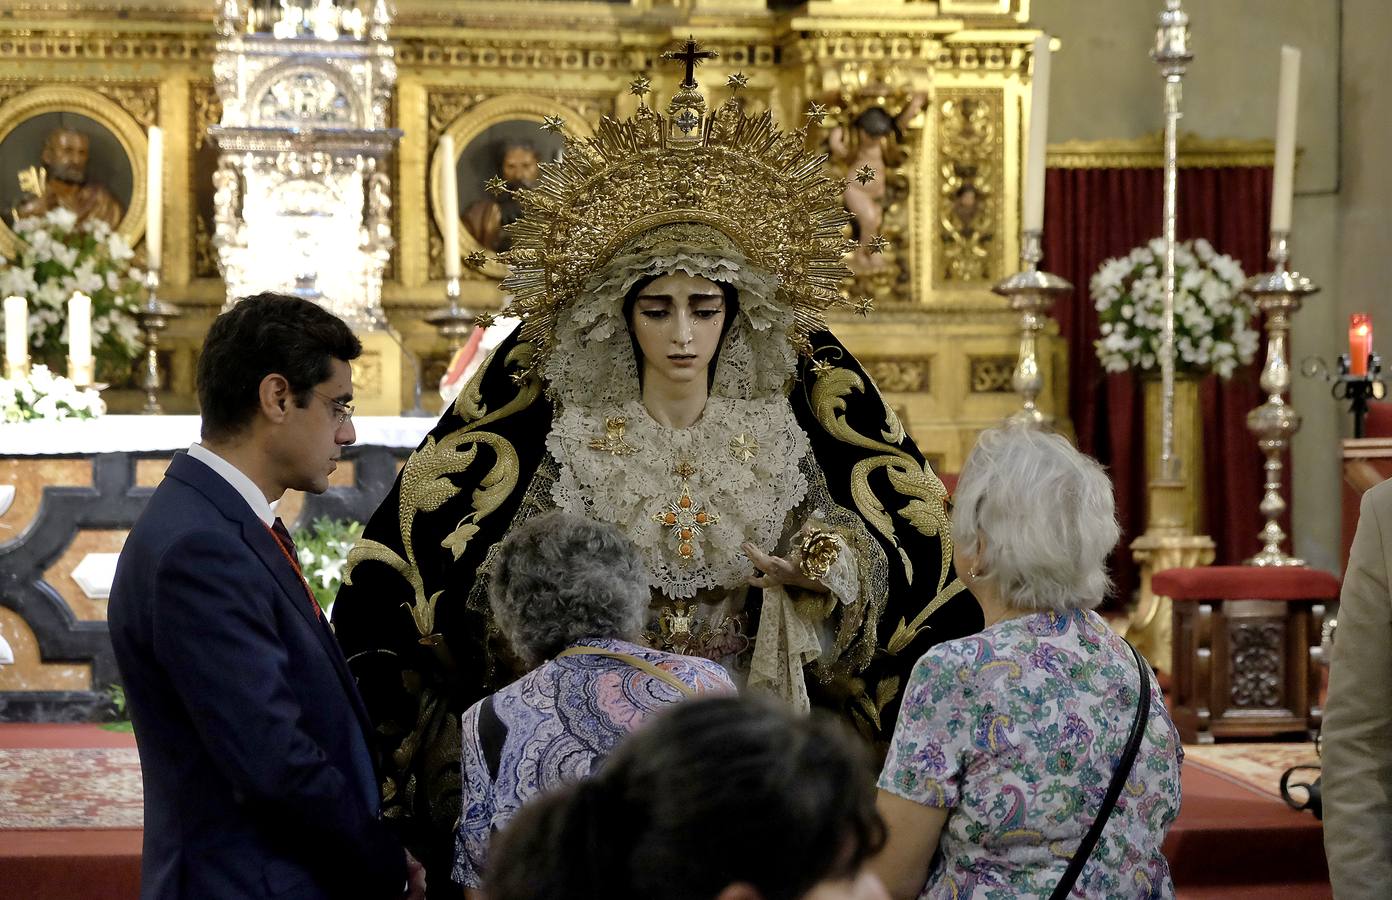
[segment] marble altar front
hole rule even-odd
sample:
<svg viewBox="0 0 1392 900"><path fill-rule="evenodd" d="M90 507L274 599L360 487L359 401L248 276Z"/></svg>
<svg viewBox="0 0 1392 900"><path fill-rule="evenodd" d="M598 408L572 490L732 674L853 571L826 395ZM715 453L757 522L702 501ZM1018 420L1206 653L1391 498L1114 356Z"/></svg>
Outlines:
<svg viewBox="0 0 1392 900"><path fill-rule="evenodd" d="M173 455L198 439L198 416L131 417L108 416L96 420L0 426L0 635L13 651L14 664L0 667L0 721L73 721L106 718L112 710L109 686L118 679L106 625L106 605L115 561L126 536ZM327 493L314 497L293 492L282 499L276 510L291 527L322 516L364 520L387 493L402 462L434 423L434 418L364 417L356 419L358 442L347 450Z"/></svg>

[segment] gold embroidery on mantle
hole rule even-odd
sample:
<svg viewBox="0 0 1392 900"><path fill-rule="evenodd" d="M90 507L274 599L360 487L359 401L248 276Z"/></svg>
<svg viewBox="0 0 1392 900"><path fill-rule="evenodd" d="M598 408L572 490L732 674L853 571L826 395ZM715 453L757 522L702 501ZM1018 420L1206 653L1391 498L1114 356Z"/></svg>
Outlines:
<svg viewBox="0 0 1392 900"><path fill-rule="evenodd" d="M515 488L520 476L520 463L514 446L497 434L479 429L528 407L541 394L540 380L530 376L522 381L521 389L508 403L492 414L480 407L484 414L437 443L432 436L411 455L404 466L401 479L398 521L405 559L382 543L361 538L350 552L344 569L343 584L351 584L352 571L363 561L376 561L393 568L412 586L414 597L409 608L422 639L434 637L435 605L444 589L437 590L427 596L427 588L417 563L411 530L417 513L437 511L462 491L448 477L465 472L477 458L481 444L495 453L493 468L480 479L471 499L471 509L441 543L458 559L479 529L477 523L500 506ZM528 343L516 346L505 360L509 368L520 371L530 359L533 349Z"/></svg>
<svg viewBox="0 0 1392 900"><path fill-rule="evenodd" d="M853 446L879 451L880 455L863 458L853 466L851 480L852 501L866 521L896 548L904 566L907 582L912 586L914 574L912 562L895 537L892 517L869 483L870 473L883 468L892 488L906 504L894 512L925 536L939 538L942 556L939 579L933 594L940 594L946 584L952 558L950 522L946 508L947 491L939 478L899 447L860 434L845 421L846 397L853 391L864 392L865 384L857 374L845 368L836 368L817 378L811 389L811 407L818 421L831 436ZM892 422L886 422L886 434L897 432Z"/></svg>

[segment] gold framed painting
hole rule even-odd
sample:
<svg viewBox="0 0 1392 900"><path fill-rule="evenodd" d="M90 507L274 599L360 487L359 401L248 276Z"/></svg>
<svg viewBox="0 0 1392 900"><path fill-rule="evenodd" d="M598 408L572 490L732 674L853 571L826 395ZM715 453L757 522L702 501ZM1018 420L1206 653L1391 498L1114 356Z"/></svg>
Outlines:
<svg viewBox="0 0 1392 900"><path fill-rule="evenodd" d="M140 124L118 104L94 91L78 86L44 85L19 94L0 106L0 254L14 256L18 240L11 226L16 216L41 215L58 206L70 209L82 220L101 219L134 246L144 233L146 217L147 136Z"/></svg>
<svg viewBox="0 0 1392 900"><path fill-rule="evenodd" d="M442 134L453 137L457 158L446 162L435 147L429 171L429 192L432 218L443 234L441 180L445 164L454 164L459 195L461 255L484 250L491 256L480 272L490 278L502 279L507 269L491 255L508 249L509 239L504 227L519 216L516 200L505 192L495 195L485 185L496 176L511 185L529 187L536 183L539 164L559 159L565 146L562 134L540 128L547 116L560 116L568 133L585 139L593 135L590 125L582 116L551 99L529 95L510 95L491 98L478 104L447 125Z"/></svg>

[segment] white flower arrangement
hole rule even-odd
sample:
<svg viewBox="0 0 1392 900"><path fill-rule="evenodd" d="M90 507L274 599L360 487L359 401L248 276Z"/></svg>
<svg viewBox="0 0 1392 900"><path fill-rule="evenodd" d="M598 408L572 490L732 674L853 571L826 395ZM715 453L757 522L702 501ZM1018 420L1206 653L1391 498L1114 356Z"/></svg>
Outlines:
<svg viewBox="0 0 1392 900"><path fill-rule="evenodd" d="M67 301L77 291L92 298L92 336L99 381L119 381L129 370L130 364L140 350L140 336L133 314L139 306L143 272L133 266L134 253L127 241L100 219L79 224L75 214L59 206L44 215L16 219L12 227L20 242L15 259L0 259L0 296L20 295L29 303L29 345L32 359L53 367L62 366L67 350Z"/></svg>
<svg viewBox="0 0 1392 900"><path fill-rule="evenodd" d="M1256 353L1260 337L1251 324L1255 311L1251 300L1239 293L1245 277L1240 265L1229 256L1217 253L1207 241L1201 239L1176 246L1176 290L1174 310L1175 362L1177 372L1199 375L1212 371L1227 380L1239 365L1250 364ZM1089 283L1100 323L1101 339L1094 342L1098 357L1107 372L1123 372L1133 368L1146 372L1158 371L1164 290L1163 267L1164 243L1157 238L1123 256L1105 261Z"/></svg>
<svg viewBox="0 0 1392 900"><path fill-rule="evenodd" d="M314 520L309 527L297 528L293 535L301 568L313 594L323 608L327 610L332 604L341 583L342 571L348 554L362 533L364 525L350 520L336 520L323 517Z"/></svg>
<svg viewBox="0 0 1392 900"><path fill-rule="evenodd" d="M54 375L45 365L37 364L32 366L27 377L9 380L0 378L0 422L9 424L38 420L90 419L103 415L107 409L97 390L79 388L68 378Z"/></svg>

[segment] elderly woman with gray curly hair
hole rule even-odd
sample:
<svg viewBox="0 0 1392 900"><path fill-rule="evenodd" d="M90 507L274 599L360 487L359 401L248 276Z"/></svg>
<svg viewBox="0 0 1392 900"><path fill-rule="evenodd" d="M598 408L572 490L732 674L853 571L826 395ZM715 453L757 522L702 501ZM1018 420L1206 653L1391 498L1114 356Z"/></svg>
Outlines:
<svg viewBox="0 0 1392 900"><path fill-rule="evenodd" d="M981 605L986 628L974 636L937 644L920 659L911 676L880 782L879 807L889 829L886 848L873 864L895 898L1174 897L1174 887L1160 846L1179 809L1182 749L1148 664L1093 611L1110 587L1105 561L1119 539L1112 488L1101 466L1056 435L1010 423L983 433L965 465L956 490L953 524L956 570Z"/></svg>
<svg viewBox="0 0 1392 900"><path fill-rule="evenodd" d="M473 897L480 888L488 843L526 801L554 787L583 778L623 738L659 710L695 693L731 693L735 690L725 670L712 661L653 650L639 643L649 601L647 570L634 545L613 525L554 511L525 522L500 545L489 586L489 600L495 623L531 672L470 707L462 719L463 814L458 828L453 876Z"/></svg>

